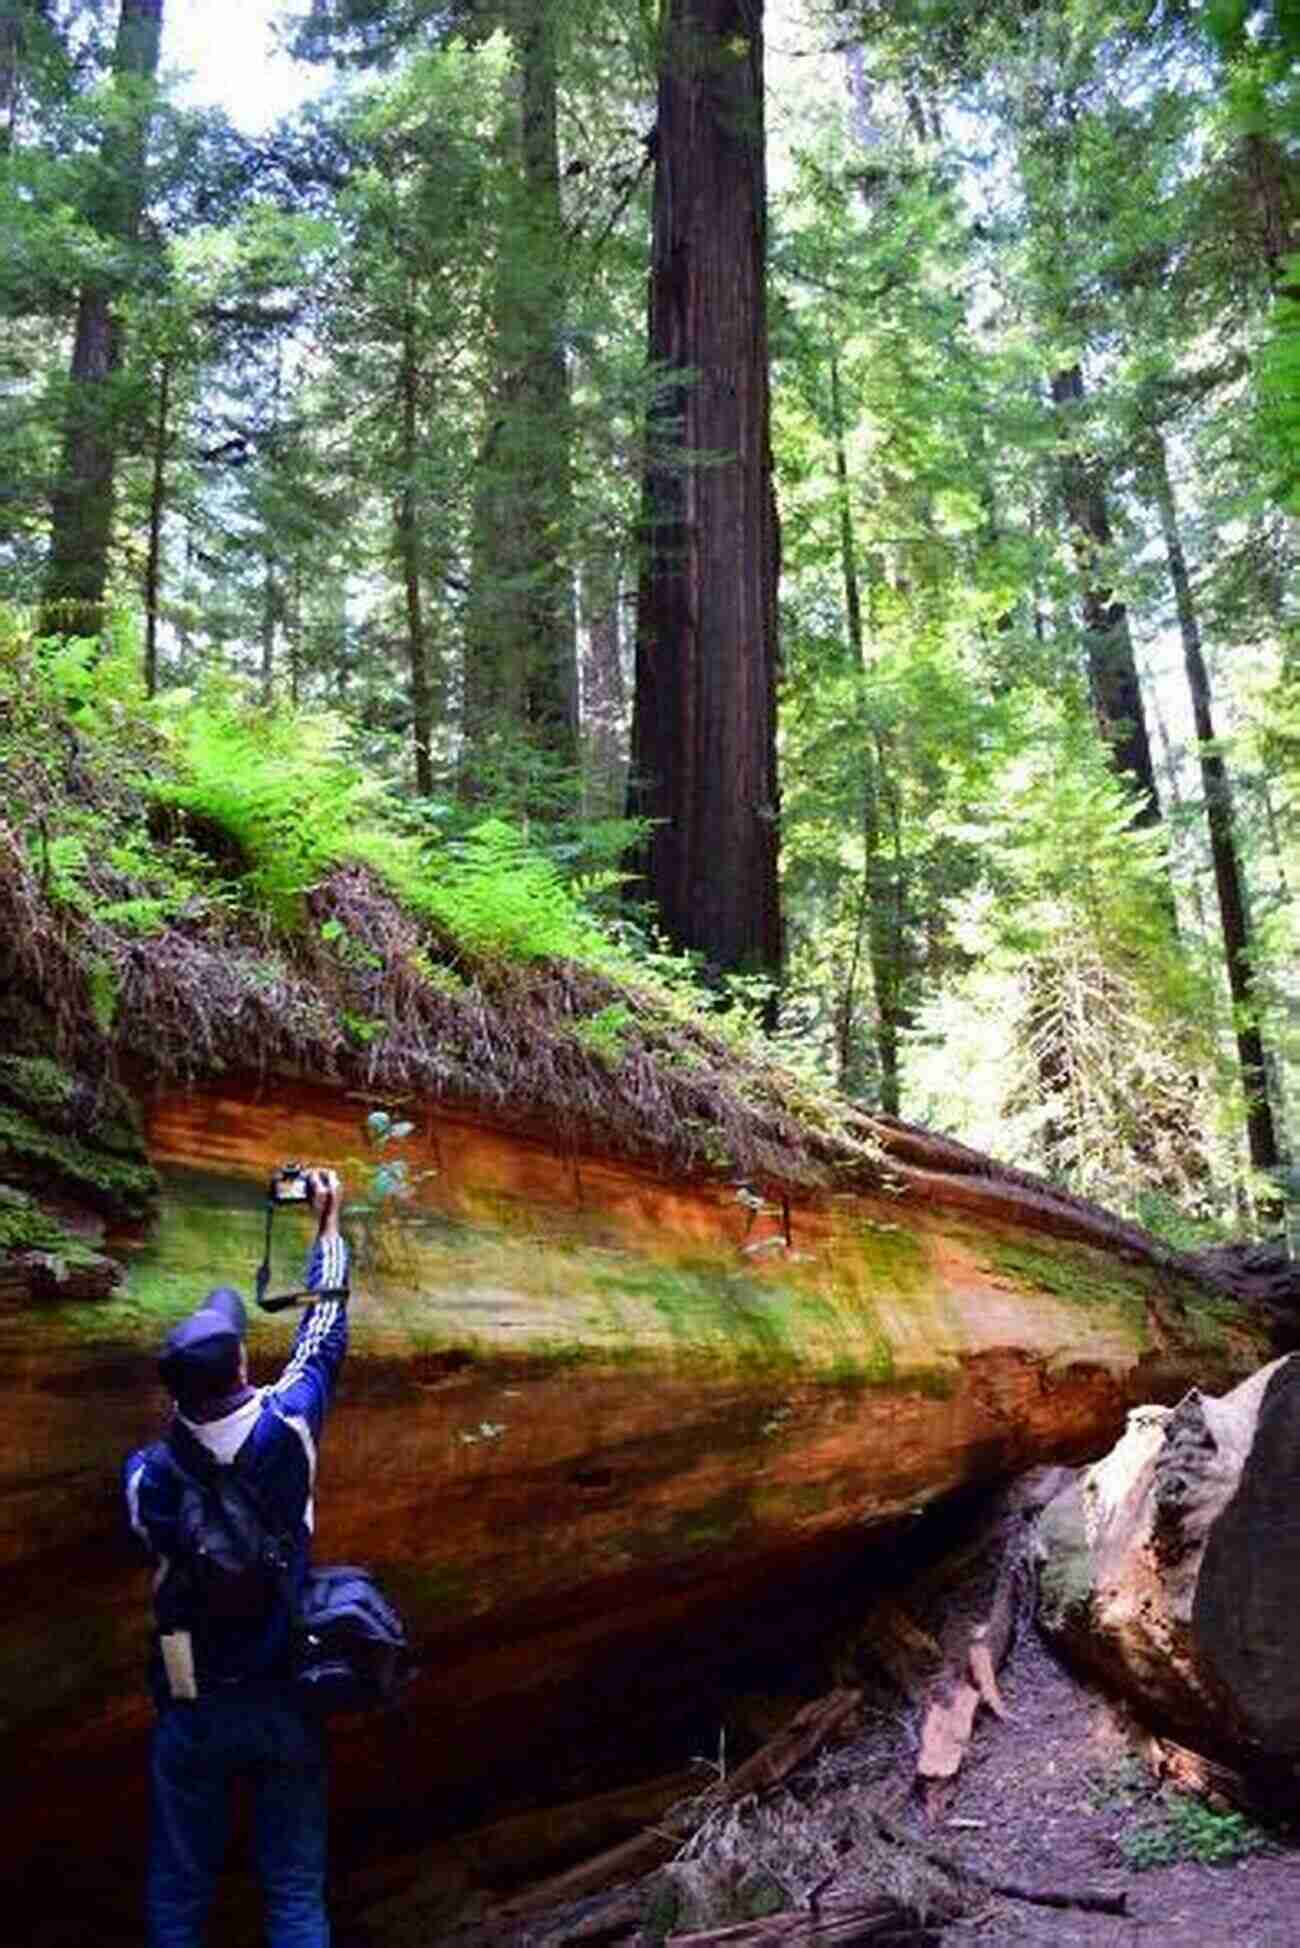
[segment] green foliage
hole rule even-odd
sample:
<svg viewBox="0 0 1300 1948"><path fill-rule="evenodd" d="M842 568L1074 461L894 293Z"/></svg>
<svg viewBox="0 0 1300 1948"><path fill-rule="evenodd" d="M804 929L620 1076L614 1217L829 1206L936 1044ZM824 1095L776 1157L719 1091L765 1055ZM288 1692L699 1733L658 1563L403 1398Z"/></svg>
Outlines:
<svg viewBox="0 0 1300 1948"><path fill-rule="evenodd" d="M1217 1810L1198 1798L1168 1790L1161 1794L1159 1812L1133 1826L1121 1836L1120 1847L1127 1865L1139 1871L1189 1860L1208 1866L1226 1866L1271 1847L1268 1835L1239 1812Z"/></svg>
<svg viewBox="0 0 1300 1948"><path fill-rule="evenodd" d="M625 1051L625 1035L635 1022L631 1010L622 1003L611 1003L591 1016L576 1023L573 1029L574 1038L587 1050L598 1057L607 1067L617 1067Z"/></svg>
<svg viewBox="0 0 1300 1948"><path fill-rule="evenodd" d="M358 1227L358 1265L388 1274L410 1270L409 1223L418 1215L417 1202L421 1187L438 1173L430 1167L419 1167L402 1151L416 1128L410 1120L393 1117L387 1110L377 1109L368 1114L362 1126L366 1149L363 1157L349 1159L349 1169L360 1174L361 1196L349 1198L349 1217Z"/></svg>
<svg viewBox="0 0 1300 1948"><path fill-rule="evenodd" d="M172 698L163 714L176 771L150 783L159 803L186 812L193 831L219 831L243 867L237 883L244 897L288 929L301 925L304 896L340 864L369 866L403 903L469 953L523 959L542 957L600 958L610 951L553 864L503 819L482 819L458 837L421 839L378 781L347 756L348 728L338 717L321 713L264 712L261 708ZM356 958L338 923L326 923L325 941Z"/></svg>
<svg viewBox="0 0 1300 1948"><path fill-rule="evenodd" d="M42 1056L7 1055L0 1058L0 1093L29 1105L34 1109L57 1112L65 1109L72 1099L74 1086L72 1076L52 1059Z"/></svg>

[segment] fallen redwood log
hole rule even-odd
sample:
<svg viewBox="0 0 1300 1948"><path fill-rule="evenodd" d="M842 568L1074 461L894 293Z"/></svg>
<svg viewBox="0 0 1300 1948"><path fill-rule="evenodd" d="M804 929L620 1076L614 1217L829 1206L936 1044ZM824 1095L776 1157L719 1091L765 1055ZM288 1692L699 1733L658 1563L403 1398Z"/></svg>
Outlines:
<svg viewBox="0 0 1300 1948"><path fill-rule="evenodd" d="M1296 1654L1300 1591L1300 1524L1295 1487L1300 1470L1300 1355L1292 1354L1264 1368L1221 1399L1192 1390L1173 1408L1152 1405L1133 1411L1121 1442L1050 1505L1041 1522L1040 1618L1063 1648L1126 1695L1149 1724L1242 1774L1243 1797L1252 1798L1251 1777L1267 1778L1270 1809L1280 1813L1297 1805L1296 1762L1300 1757L1300 1660Z"/></svg>
<svg viewBox="0 0 1300 1948"><path fill-rule="evenodd" d="M640 1750L648 1771L673 1771L691 1751L681 1661L723 1692L729 1661L790 1645L792 1611L810 1642L826 1590L841 1591L932 1506L1048 1459L1079 1458L1114 1438L1132 1401L1175 1396L1191 1381L1227 1386L1267 1355L1250 1319L1221 1315L1158 1251L1095 1211L972 1167L910 1139L888 1188L760 1184L779 1214L754 1213L729 1179L681 1175L579 1145L573 1131L428 1099L402 1103L419 1220L401 1228L389 1262L359 1226L352 1348L321 1465L320 1557L368 1562L395 1597L422 1658L399 1725L339 1727L335 1798L341 1828L410 1835L401 1861L391 1840L348 1873L416 1885L430 1850L408 1809L438 1807L444 1830L615 1785L622 1753ZM74 1917L95 1902L103 1948L139 1940L131 1875L95 1870L82 1837L95 1820L105 1861L138 1851L149 1709L142 1680L148 1573L122 1545L113 1485L122 1456L161 1423L154 1357L164 1330L214 1282L247 1282L261 1255L266 1177L288 1154L339 1167L358 1188L362 1122L374 1094L229 1073L213 1085L160 1093L147 1104L147 1152L164 1180L155 1232L107 1240L128 1261L125 1289L86 1314L55 1302L0 1310L0 1355L12 1382L0 1423L0 1562L24 1599L0 1616L3 1759L29 1788L8 1830L0 1900L36 1871ZM285 1321L255 1315L249 1353L255 1380L271 1381L286 1356ZM295 1282L298 1239L287 1217L276 1270ZM473 1898L498 1897L509 1883L484 1875Z"/></svg>

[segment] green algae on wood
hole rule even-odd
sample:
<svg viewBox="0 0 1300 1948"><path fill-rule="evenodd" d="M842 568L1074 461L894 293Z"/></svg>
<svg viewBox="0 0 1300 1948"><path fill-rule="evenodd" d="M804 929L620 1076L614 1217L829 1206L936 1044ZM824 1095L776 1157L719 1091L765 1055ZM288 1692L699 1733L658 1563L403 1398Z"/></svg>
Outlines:
<svg viewBox="0 0 1300 1948"><path fill-rule="evenodd" d="M1049 1245L1007 1240L996 1244L991 1254L993 1264L1028 1290L1039 1290L1086 1305L1105 1305L1144 1310L1147 1301L1160 1276L1150 1267L1127 1267L1118 1264L1095 1247L1071 1241L1056 1241Z"/></svg>

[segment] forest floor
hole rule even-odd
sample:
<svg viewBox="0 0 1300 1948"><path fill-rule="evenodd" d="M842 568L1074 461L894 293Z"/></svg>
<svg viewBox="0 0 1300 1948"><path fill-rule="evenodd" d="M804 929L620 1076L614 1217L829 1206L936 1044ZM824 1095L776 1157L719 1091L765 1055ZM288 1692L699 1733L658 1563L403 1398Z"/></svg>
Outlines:
<svg viewBox="0 0 1300 1948"><path fill-rule="evenodd" d="M1300 1850L1269 1843L1249 1827L1245 1837L1260 1847L1235 1861L1211 1866L1193 1857L1139 1868L1132 1857L1149 1849L1195 1848L1196 1834L1180 1829L1134 1749L1133 1735L1119 1710L1064 1669L1032 1627L1025 1631L999 1682L1010 1716L1004 1723L985 1717L937 1840L985 1875L1032 1888L1088 1888L1127 1896L1126 1917L1040 1909L994 1897L942 1931L945 1948L977 1943L985 1948L1221 1948L1293 1948L1300 1940ZM1226 1839L1223 1823L1211 1816L1196 1829L1206 1850Z"/></svg>
<svg viewBox="0 0 1300 1948"><path fill-rule="evenodd" d="M986 1879L1037 1890L1082 1890L1126 1897L1124 1916L1037 1907L964 1886L962 1913L907 1938L953 1948L1290 1948L1300 1943L1300 1849L1184 1798L1168 1796L1138 1756L1136 1734L1123 1712L1063 1667L1029 1623L999 1676L1008 1718L983 1715L952 1798L938 1818L926 1821L906 1793L915 1761L915 1730L906 1711L878 1701L857 1737L822 1753L758 1806L718 1828L708 1844L694 1846L645 1884L642 1923L619 1928L606 1895L483 1938L537 1948L601 1941L645 1948L665 1940L662 1918L666 1882L677 1910L666 1936L737 1920L768 1878L788 1896L819 1875L817 1856L839 1860L833 1883L820 1894L824 1907L867 1899L880 1888L881 1853L861 1844L867 1806ZM1238 1858L1208 1865L1206 1856L1237 1844L1251 1849ZM1183 1854L1143 1865L1143 1855Z"/></svg>

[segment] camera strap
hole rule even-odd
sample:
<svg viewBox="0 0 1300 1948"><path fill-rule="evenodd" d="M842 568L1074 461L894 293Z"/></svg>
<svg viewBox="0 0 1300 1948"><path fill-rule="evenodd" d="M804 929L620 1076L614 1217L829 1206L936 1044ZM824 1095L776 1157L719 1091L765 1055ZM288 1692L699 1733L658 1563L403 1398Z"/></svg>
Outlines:
<svg viewBox="0 0 1300 1948"><path fill-rule="evenodd" d="M349 1299L351 1289L348 1285L310 1290L302 1288L271 1297L267 1296L271 1275L271 1254L273 1221L278 1204L274 1198L268 1198L266 1204L266 1220L263 1259L255 1274L255 1297L260 1309L273 1313L328 1298Z"/></svg>

